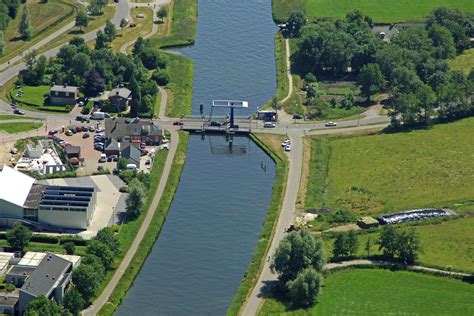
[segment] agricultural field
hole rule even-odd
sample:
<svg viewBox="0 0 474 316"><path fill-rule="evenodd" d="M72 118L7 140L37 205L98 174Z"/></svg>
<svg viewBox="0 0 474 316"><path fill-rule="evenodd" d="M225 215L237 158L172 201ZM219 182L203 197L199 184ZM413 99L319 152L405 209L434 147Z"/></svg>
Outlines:
<svg viewBox="0 0 474 316"><path fill-rule="evenodd" d="M472 315L474 311L474 285L456 280L411 272L370 269L351 269L332 273L325 279L318 302L313 308L306 310L292 310L284 304L274 299L267 299L259 315L280 314L287 312L292 315L409 315L437 315L441 314L460 315Z"/></svg>
<svg viewBox="0 0 474 316"><path fill-rule="evenodd" d="M473 68L474 70L474 48L465 51L460 55L455 58L449 62L449 65L452 70L455 70L463 72L463 73L468 74Z"/></svg>
<svg viewBox="0 0 474 316"><path fill-rule="evenodd" d="M310 167L304 208L315 208L328 207L334 209L348 209L359 215L371 215L423 207L452 207L457 203L465 202L474 198L474 183L472 158L474 154L474 144L467 135L474 134L474 118L469 118L454 123L437 125L431 129L392 134L381 134L366 136L316 138L312 140Z"/></svg>
<svg viewBox="0 0 474 316"><path fill-rule="evenodd" d="M79 9L79 5L72 1L56 0L52 0L45 2L34 0L29 0L27 3L30 15L33 32L33 39L28 42L23 41L19 32L19 25L24 8L22 5L16 18L10 22L9 27L5 30L4 39L5 44L4 51L4 55L0 58L0 62L5 62L16 55L20 54L32 45L64 25L68 22L73 20L75 14Z"/></svg>
<svg viewBox="0 0 474 316"><path fill-rule="evenodd" d="M371 16L376 23L413 22L418 22L423 21L433 8L440 7L457 8L466 11L474 12L474 7L471 0L459 0L455 1L447 0L420 0L416 1L408 0L391 1L387 0L340 0L336 1L324 0L272 0L273 16L276 21L285 21L289 13L293 10L298 10L303 12L310 18L326 17L327 18L342 18L351 10L359 9L367 15Z"/></svg>

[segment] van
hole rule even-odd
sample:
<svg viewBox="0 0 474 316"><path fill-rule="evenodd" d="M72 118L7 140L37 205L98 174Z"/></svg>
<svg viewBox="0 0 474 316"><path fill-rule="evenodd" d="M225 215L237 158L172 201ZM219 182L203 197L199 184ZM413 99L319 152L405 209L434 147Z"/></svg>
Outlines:
<svg viewBox="0 0 474 316"><path fill-rule="evenodd" d="M106 162L107 159L106 154L101 154L100 157L99 162L102 163Z"/></svg>
<svg viewBox="0 0 474 316"><path fill-rule="evenodd" d="M90 117L90 119L95 120L104 120L105 118L106 117L104 112L94 112Z"/></svg>
<svg viewBox="0 0 474 316"><path fill-rule="evenodd" d="M137 170L137 166L134 164L127 164L126 169L129 170L135 170L133 171Z"/></svg>

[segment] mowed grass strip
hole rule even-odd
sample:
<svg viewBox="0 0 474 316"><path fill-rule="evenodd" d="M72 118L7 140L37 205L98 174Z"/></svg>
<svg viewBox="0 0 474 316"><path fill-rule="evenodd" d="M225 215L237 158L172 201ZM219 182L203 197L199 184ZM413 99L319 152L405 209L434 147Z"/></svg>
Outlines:
<svg viewBox="0 0 474 316"><path fill-rule="evenodd" d="M299 10L305 12L309 18L343 18L348 12L356 9L360 10L367 15L371 16L376 23L409 22L422 22L429 13L435 8L440 7L457 8L465 11L474 12L474 7L471 0L419 0L415 1L411 0L400 0L396 1L384 0L340 0L336 1L326 0L272 0L274 19L278 21L284 21L292 10Z"/></svg>
<svg viewBox="0 0 474 316"><path fill-rule="evenodd" d="M366 136L322 138L312 140L312 150L305 204L306 208L329 207L335 209L348 209L360 214L376 214L422 207L450 206L455 203L474 199L474 165L472 161L474 154L474 144L469 136L474 134L474 119L470 118L453 123L438 125L429 130L423 130L394 134L382 134Z"/></svg>
<svg viewBox="0 0 474 316"><path fill-rule="evenodd" d="M35 130L41 127L43 125L40 123L23 122L19 123L0 123L0 131L3 131L7 133L12 134L29 131L34 130Z"/></svg>
<svg viewBox="0 0 474 316"><path fill-rule="evenodd" d="M287 313L293 315L424 315L474 315L474 285L451 279L412 272L401 271L393 272L388 270L370 269L351 269L332 273L325 279L319 301L313 308L306 310L297 310ZM259 315L280 314L288 312L288 306L273 299L267 299Z"/></svg>
<svg viewBox="0 0 474 316"><path fill-rule="evenodd" d="M463 72L464 74L468 74L474 67L474 48L465 51L460 55L455 58L449 62L449 65L452 70L455 70Z"/></svg>
<svg viewBox="0 0 474 316"><path fill-rule="evenodd" d="M171 53L166 53L168 60L167 67L170 78L169 82L165 88L168 94L168 98L166 106L166 115L170 117L180 117L180 115L190 115L192 111L192 95L194 72L194 67L192 59Z"/></svg>

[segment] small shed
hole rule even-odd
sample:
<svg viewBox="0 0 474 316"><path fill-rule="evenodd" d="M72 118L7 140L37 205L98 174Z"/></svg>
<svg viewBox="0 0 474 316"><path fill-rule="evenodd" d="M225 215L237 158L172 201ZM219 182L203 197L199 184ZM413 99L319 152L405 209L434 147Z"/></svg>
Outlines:
<svg viewBox="0 0 474 316"><path fill-rule="evenodd" d="M360 228L367 229L373 227L377 227L379 224L379 222L375 219L372 217L368 216L360 218L357 222L357 224Z"/></svg>
<svg viewBox="0 0 474 316"><path fill-rule="evenodd" d="M64 148L66 156L69 158L80 158L81 147L79 146L69 146L69 147Z"/></svg>

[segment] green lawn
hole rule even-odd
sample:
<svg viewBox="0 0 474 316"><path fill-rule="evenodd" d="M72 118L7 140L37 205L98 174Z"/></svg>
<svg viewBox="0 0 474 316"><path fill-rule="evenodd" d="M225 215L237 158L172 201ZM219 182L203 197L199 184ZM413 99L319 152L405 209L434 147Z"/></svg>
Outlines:
<svg viewBox="0 0 474 316"><path fill-rule="evenodd" d="M24 7L23 5L18 12L17 17L11 21L8 27L5 31L4 37L5 43L4 53L0 59L0 62L5 62L16 55L20 54L28 48L72 20L74 15L79 9L79 5L73 1L50 0L46 3L34 0L27 1L33 30L33 39L27 42L22 40L19 31L19 25Z"/></svg>
<svg viewBox="0 0 474 316"><path fill-rule="evenodd" d="M288 93L289 85L287 73L286 52L286 46L285 41L280 32L275 34L275 49L277 76L277 87L276 96L278 100L282 100L286 97Z"/></svg>
<svg viewBox="0 0 474 316"><path fill-rule="evenodd" d="M421 207L440 206L451 206L455 203L474 199L474 165L471 160L474 155L474 144L468 135L474 134L474 119L470 118L449 124L438 125L429 130L424 130L394 134L383 134L367 136L322 138L313 139L305 204L306 208L329 207L335 209L348 209L360 214L375 214Z"/></svg>
<svg viewBox="0 0 474 316"><path fill-rule="evenodd" d="M450 68L454 70L460 71L466 74L468 74L474 67L474 48L465 51L454 59L449 62Z"/></svg>
<svg viewBox="0 0 474 316"><path fill-rule="evenodd" d="M298 310L284 313L288 311L284 304L272 299L266 301L259 315L279 314L298 315L414 315L474 315L474 285L455 280L411 272L401 271L393 272L388 270L366 269L353 269L332 273L325 279L319 301L314 307L308 310Z"/></svg>
<svg viewBox="0 0 474 316"><path fill-rule="evenodd" d="M136 26L134 27L126 27L123 29L117 28L117 36L114 40L111 45L112 49L116 52L119 52L121 47L125 44L135 39L139 36L144 37L152 31L153 23L153 13L152 9L145 7L140 8L133 8L131 11L131 15ZM138 14L143 14L145 18L137 18ZM133 47L133 45L130 46Z"/></svg>
<svg viewBox="0 0 474 316"><path fill-rule="evenodd" d="M196 31L197 9L197 0L173 0L170 11L172 16L171 27L171 31L169 35L165 37L153 40L160 48L182 46L190 45L194 44L194 40Z"/></svg>
<svg viewBox="0 0 474 316"><path fill-rule="evenodd" d="M0 131L3 131L12 134L29 131L38 129L43 125L39 123L0 123Z"/></svg>
<svg viewBox="0 0 474 316"><path fill-rule="evenodd" d="M417 22L422 21L435 7L441 7L458 8L465 11L474 11L474 7L471 0L419 0L415 1L411 0L401 0L397 1L381 0L340 0L336 1L326 0L272 0L273 12L273 16L276 21L284 21L292 10L304 11L309 18L325 17L332 18L342 18L351 10L358 9L372 17L375 22L384 23L413 21Z"/></svg>
<svg viewBox="0 0 474 316"><path fill-rule="evenodd" d="M39 111L60 112L69 112L71 107L65 106L54 106L45 104L46 96L49 94L50 86L44 85L40 86L23 86L18 89L13 87L9 94L10 99L15 99L20 102L20 106L25 108L29 110ZM18 93L20 91L24 92L23 96L19 96Z"/></svg>
<svg viewBox="0 0 474 316"><path fill-rule="evenodd" d="M178 117L182 114L187 115L191 114L192 108L192 91L193 85L194 67L192 59L171 53L167 53L168 61L167 67L170 77L170 81L165 88L168 93L168 101L166 105L166 114L170 117Z"/></svg>
<svg viewBox="0 0 474 316"><path fill-rule="evenodd" d="M27 119L36 120L34 119L40 120L39 118L27 117L28 116L11 115L0 115L0 121L9 120L29 120Z"/></svg>

